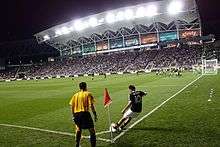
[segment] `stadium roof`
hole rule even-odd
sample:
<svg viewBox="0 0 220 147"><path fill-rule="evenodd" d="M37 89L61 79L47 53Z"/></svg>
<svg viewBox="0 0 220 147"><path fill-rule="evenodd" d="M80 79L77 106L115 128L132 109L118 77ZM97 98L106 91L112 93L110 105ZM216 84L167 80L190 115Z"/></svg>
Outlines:
<svg viewBox="0 0 220 147"><path fill-rule="evenodd" d="M35 35L38 41L38 42L42 42L47 41L53 39L61 41L66 41L70 38L73 40L78 41L79 38L86 37L90 38L93 34L94 36L99 37L104 34L108 31L116 32L122 28L126 28L132 30L134 26L139 25L150 26L155 22L159 22L163 24L168 25L175 20L179 20L184 21L185 24L189 24L196 19L199 18L195 1L193 0L160 0L162 1L150 2L141 4L133 6L121 8L89 16L67 22L53 27L36 34Z"/></svg>
<svg viewBox="0 0 220 147"><path fill-rule="evenodd" d="M144 3L138 5L120 8L89 16L67 22L53 27L36 34L35 33L36 40L40 43L44 42L53 47L59 50L61 56L67 56L80 53L87 54L86 47L84 46L94 45L95 49L90 48L88 51L94 54L97 50L97 43L107 42L107 48L106 52L112 51L111 48L119 48L119 45L114 46L110 46L110 41L119 38L123 38L122 45L124 48L124 43L126 38L138 36L139 43L142 35L147 34L156 34L158 42L159 41L159 34L163 32L177 32L176 36L179 36L180 31L185 31L192 30L199 31L201 36L201 23L199 14L195 0L162 0L160 1ZM155 44L147 44L139 47L149 47ZM138 45L142 45L140 42Z"/></svg>

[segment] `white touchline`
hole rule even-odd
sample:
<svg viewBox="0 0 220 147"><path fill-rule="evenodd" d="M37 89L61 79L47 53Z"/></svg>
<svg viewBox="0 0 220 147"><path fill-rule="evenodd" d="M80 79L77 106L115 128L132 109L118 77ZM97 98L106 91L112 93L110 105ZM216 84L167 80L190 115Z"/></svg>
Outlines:
<svg viewBox="0 0 220 147"><path fill-rule="evenodd" d="M56 134L70 136L75 136L75 135L74 133L70 133L66 132L56 131L44 129L31 127L25 126L21 126L9 124L0 124L0 126L9 127L18 128L32 130L38 131L51 133ZM97 140L108 142L111 142L111 140L98 137L97 136ZM107 133L107 131L104 131L97 133L98 135L102 134ZM87 139L91 137L87 136L82 136L82 138L86 138Z"/></svg>
<svg viewBox="0 0 220 147"><path fill-rule="evenodd" d="M127 129L119 134L119 135L114 138L113 141L115 141L125 134L125 133L142 121L144 119L150 115L162 106L171 99L176 96L188 87L198 80L203 76L201 74L200 76L188 84L176 93L164 101L159 105L152 110L148 113L142 117L138 120L128 127L128 129Z"/></svg>
<svg viewBox="0 0 220 147"><path fill-rule="evenodd" d="M102 132L97 132L96 135L107 134L105 133L110 133L110 131L100 131Z"/></svg>

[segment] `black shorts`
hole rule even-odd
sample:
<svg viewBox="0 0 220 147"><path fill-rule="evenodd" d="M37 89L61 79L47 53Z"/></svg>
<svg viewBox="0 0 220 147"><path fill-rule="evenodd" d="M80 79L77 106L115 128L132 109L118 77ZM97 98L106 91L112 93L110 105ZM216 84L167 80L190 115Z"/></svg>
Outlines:
<svg viewBox="0 0 220 147"><path fill-rule="evenodd" d="M80 128L78 129L87 129L94 128L94 125L93 120L89 112L77 112L79 113L74 113L74 121L77 126L78 127Z"/></svg>

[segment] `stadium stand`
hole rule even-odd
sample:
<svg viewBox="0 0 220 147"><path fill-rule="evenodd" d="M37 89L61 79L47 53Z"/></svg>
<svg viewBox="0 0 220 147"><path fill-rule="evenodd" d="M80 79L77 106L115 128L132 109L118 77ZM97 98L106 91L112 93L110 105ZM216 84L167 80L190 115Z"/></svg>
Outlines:
<svg viewBox="0 0 220 147"><path fill-rule="evenodd" d="M192 66L198 63L201 58L201 46L195 47L184 46L181 48L167 48L150 50L144 49L125 51L116 52L101 54L96 54L84 56L80 58L68 59L64 59L60 61L39 63L38 64L20 65L18 69L12 68L7 72L1 72L1 78L4 79L11 78L15 77L17 70L17 76L19 73L24 75L29 78L34 77L57 76L57 75L64 76L78 75L83 74L106 73L127 72L144 70L149 69L159 69L164 68L179 67L183 68L188 69L192 68Z"/></svg>
<svg viewBox="0 0 220 147"><path fill-rule="evenodd" d="M200 18L195 0L182 0L182 3L177 3L180 7L183 3L185 6L180 10L176 10L176 14L173 18L173 11L164 10L168 5L166 1L157 1L150 3L145 3L138 5L104 12L79 19L82 24L72 26L79 21L72 20L68 22L61 24L40 32L34 35L36 40L17 41L12 43L0 44L0 52L9 62L5 71L0 71L0 79L44 77L52 76L69 76L85 74L126 72L151 70L165 68L180 68L191 69L193 65L201 63L201 59L204 54L202 53L204 48L202 43L205 41L214 42L214 35L202 36L201 23ZM119 20L112 21L107 17L110 11L115 16L121 11L125 12L129 9L133 12L138 12L131 16L126 16ZM152 4L156 7L155 12L145 16L140 15L139 10L140 6L150 10ZM99 23L96 23L96 27L88 25L83 26L89 22L90 18L94 18L104 20ZM206 50L206 56L213 56L212 45L209 50ZM54 62L48 62L49 57L57 58ZM172 1L169 5L173 5Z"/></svg>

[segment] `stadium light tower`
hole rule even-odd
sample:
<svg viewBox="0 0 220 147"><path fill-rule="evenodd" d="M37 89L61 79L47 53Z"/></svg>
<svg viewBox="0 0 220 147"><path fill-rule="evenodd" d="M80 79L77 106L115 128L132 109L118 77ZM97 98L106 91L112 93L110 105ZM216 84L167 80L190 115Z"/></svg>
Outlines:
<svg viewBox="0 0 220 147"><path fill-rule="evenodd" d="M175 0L177 1L173 1L169 4L168 9L168 13L172 15L178 14L178 13L182 11L183 7L183 3L179 0Z"/></svg>

